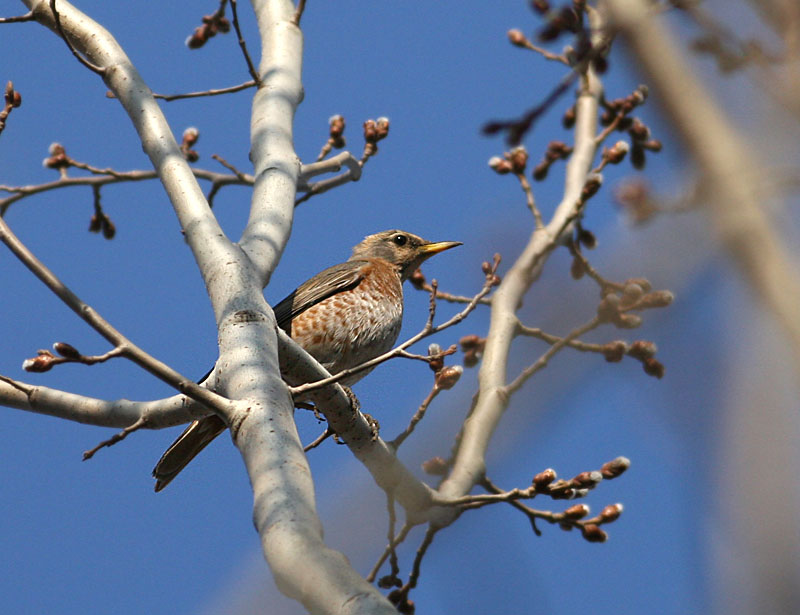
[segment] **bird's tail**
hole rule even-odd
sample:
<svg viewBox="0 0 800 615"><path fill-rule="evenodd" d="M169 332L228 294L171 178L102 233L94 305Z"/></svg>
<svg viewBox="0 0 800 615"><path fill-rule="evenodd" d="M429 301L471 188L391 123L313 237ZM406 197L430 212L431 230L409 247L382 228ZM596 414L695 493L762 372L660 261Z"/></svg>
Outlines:
<svg viewBox="0 0 800 615"><path fill-rule="evenodd" d="M156 493L168 485L182 469L216 437L226 428L225 423L216 415L211 415L195 421L186 429L164 453L153 470L153 475L157 480L155 487Z"/></svg>

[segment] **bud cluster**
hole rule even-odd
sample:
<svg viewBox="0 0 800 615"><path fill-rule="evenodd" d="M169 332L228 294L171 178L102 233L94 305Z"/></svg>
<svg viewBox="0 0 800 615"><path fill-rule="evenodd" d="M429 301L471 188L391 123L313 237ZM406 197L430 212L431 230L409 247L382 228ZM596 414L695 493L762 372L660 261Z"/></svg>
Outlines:
<svg viewBox="0 0 800 615"><path fill-rule="evenodd" d="M205 45L207 41L218 33L226 33L230 31L230 22L224 15L224 8L210 15L204 15L202 19L202 25L197 27L190 36L186 39L185 44L191 49L197 49Z"/></svg>
<svg viewBox="0 0 800 615"><path fill-rule="evenodd" d="M501 175L512 173L517 176L524 175L529 157L526 148L520 145L508 152L504 152L503 157L494 156L488 161L489 166L497 173Z"/></svg>
<svg viewBox="0 0 800 615"><path fill-rule="evenodd" d="M5 127L6 121L13 108L21 107L21 94L13 88L13 81L8 81L6 87L4 95L4 100L5 102L4 107L0 113L0 133Z"/></svg>
<svg viewBox="0 0 800 615"><path fill-rule="evenodd" d="M459 346L464 354L463 363L465 367L474 367L479 362L485 348L486 339L473 334L462 337L459 341Z"/></svg>
<svg viewBox="0 0 800 615"><path fill-rule="evenodd" d="M363 123L363 132L365 143L362 159L362 163L378 152L377 142L387 137L389 132L390 122L387 117L380 117L376 120L368 119ZM342 123L342 131L345 126Z"/></svg>
<svg viewBox="0 0 800 615"><path fill-rule="evenodd" d="M548 146L543 159L533 170L533 178L538 181L544 180L548 173L550 167L556 160L565 159L574 151L572 147L561 141L551 141Z"/></svg>
<svg viewBox="0 0 800 615"><path fill-rule="evenodd" d="M459 365L457 366L444 366L444 357L455 352L456 348L453 346L447 350L443 351L437 343L431 343L428 349L428 362L429 366L434 373L434 379L435 387L440 390L449 390L457 383L463 373L463 367Z"/></svg>
<svg viewBox="0 0 800 615"><path fill-rule="evenodd" d="M37 351L37 356L24 360L22 366L23 370L33 373L41 373L49 371L52 367L60 363L77 362L88 364L93 362L91 358L83 356L76 348L69 344L64 342L57 342L53 344L53 348L57 355L46 349L41 349Z"/></svg>

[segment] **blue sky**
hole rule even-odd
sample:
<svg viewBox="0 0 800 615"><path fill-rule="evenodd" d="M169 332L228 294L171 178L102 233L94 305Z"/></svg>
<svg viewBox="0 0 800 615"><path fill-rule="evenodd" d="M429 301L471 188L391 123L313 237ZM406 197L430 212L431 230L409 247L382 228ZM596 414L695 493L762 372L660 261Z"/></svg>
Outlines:
<svg viewBox="0 0 800 615"><path fill-rule="evenodd" d="M701 215L670 216L639 230L622 219L607 187L593 200L585 221L600 241L590 260L610 279L644 276L678 296L669 310L647 313L643 328L626 336L606 328L593 339L653 339L668 370L663 381L647 377L633 360L611 365L596 356L564 352L519 392L493 441L488 474L503 487L524 486L546 466L567 477L623 454L634 464L624 477L600 486L587 501L595 511L614 501L626 506L607 543L599 546L545 524L539 539L515 510L495 507L469 513L435 539L412 597L424 612L495 613L499 597L505 612L672 614L707 611L712 605L715 554L725 531L718 517L721 498L711 481L721 470L720 438L732 379L747 356L740 342L754 324L752 297L711 241ZM345 115L349 150L360 153L362 120L386 115L392 130L360 181L312 199L297 210L291 240L266 295L275 302L316 271L344 259L363 235L399 227L433 240L462 240L465 246L429 261L424 270L446 290L469 295L481 285L480 263L499 251L509 266L533 225L516 181L493 174L485 162L505 146L478 131L485 120L514 116L543 97L561 76L561 67L508 45L504 33L513 26L530 34L537 22L522 2L402 3L309 3L303 20L305 100L296 114L296 150L306 162L316 157L333 113ZM220 437L165 492L154 495L149 471L179 430L140 433L82 463L80 454L113 432L4 408L0 417L0 462L6 470L0 488L0 602L7 613L296 613L302 610L276 592L251 523L251 492L240 457L227 436ZM202 283L167 200L155 181L104 188L102 204L119 231L112 242L86 231L93 207L89 188L47 193L15 204L5 217L12 228L73 290L143 348L185 374L201 376L216 358L214 322ZM37 24L3 25L1 79L12 80L24 98L0 139L0 183L25 184L55 179L55 172L41 167L51 141L60 141L75 159L122 170L148 167L130 123L96 76L79 65L55 36ZM166 386L122 360L92 367L67 365L40 376L22 373L22 360L56 341L69 341L87 354L107 351L107 345L55 299L5 251L0 251L4 295L0 342L0 374L104 398L154 399L171 394ZM154 92L170 93L233 85L249 79L233 34L218 37L200 51L189 51L182 42L215 3L119 3L88 1L77 4L116 35ZM345 448L329 444L309 454L327 540L366 574L384 546L386 529L383 495ZM250 93L162 105L178 138L187 125L200 128L200 167L222 170L210 157L216 153L248 173ZM569 277L569 255L555 252L520 313L524 322L560 334L592 318L597 288ZM365 410L376 416L390 438L403 427L430 387L429 372L421 363L396 361L380 367L355 388ZM412 469L433 455L447 455L476 385L476 370L469 370L456 388L440 396L402 455ZM647 176L658 190L680 192L690 166L651 102L640 113L666 148L648 159ZM237 237L246 219L249 191L231 186L220 193L214 208L230 236ZM525 141L535 163L551 140L572 138L558 123L566 98ZM605 81L609 97L626 96L641 80L618 50ZM534 186L545 218L561 198L563 163L555 164L547 181ZM425 321L427 297L407 288L404 336L416 332ZM486 333L487 313L480 310L464 324L437 339L446 346L467 333ZM535 341L519 340L512 356L518 370L543 351ZM770 350L750 370L750 379L781 366L781 355ZM245 35L255 55L258 47L249 5L240 5ZM606 186L636 173L627 164L606 172ZM313 419L297 415L305 441L321 430ZM417 534L400 556L406 574L419 538ZM4 3L4 15L25 12L21 4ZM533 506L559 509L559 504L537 499ZM777 334L763 318L757 323L774 338ZM443 304L442 318L456 309Z"/></svg>

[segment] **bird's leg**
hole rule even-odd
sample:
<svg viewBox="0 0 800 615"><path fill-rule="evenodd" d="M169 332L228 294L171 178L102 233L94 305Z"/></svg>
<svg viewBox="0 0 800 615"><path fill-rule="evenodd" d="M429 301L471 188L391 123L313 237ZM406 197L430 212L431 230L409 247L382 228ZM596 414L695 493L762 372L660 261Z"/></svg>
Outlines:
<svg viewBox="0 0 800 615"><path fill-rule="evenodd" d="M352 409L354 413L361 413L361 404L349 386L342 386L348 398ZM362 413L369 424L372 432L372 440L374 441L378 439L380 426L378 421L368 414Z"/></svg>

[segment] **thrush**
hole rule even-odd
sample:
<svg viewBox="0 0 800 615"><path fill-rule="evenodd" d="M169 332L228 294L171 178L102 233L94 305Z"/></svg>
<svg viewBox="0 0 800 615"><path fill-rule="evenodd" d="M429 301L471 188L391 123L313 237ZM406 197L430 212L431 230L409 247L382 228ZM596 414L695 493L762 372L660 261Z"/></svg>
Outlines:
<svg viewBox="0 0 800 615"><path fill-rule="evenodd" d="M402 324L403 306L402 283L430 256L462 244L458 242L429 242L413 234L398 230L388 230L367 237L354 247L349 260L328 268L306 281L273 308L277 324L332 374L357 366L390 350L395 344ZM193 422L164 453L153 471L156 482L155 491L160 491L208 444L227 427L218 415L211 415ZM350 387L371 370L365 369L342 379L341 383Z"/></svg>

